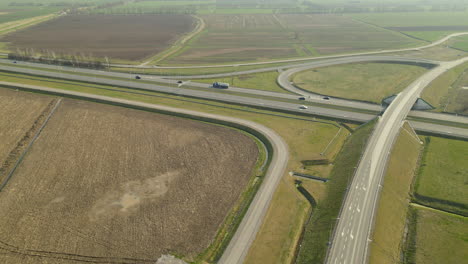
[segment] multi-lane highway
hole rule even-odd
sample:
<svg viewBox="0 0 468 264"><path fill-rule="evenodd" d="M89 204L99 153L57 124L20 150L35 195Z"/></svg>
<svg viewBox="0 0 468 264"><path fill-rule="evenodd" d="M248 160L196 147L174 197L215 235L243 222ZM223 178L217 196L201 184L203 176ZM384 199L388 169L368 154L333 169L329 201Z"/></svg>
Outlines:
<svg viewBox="0 0 468 264"><path fill-rule="evenodd" d="M288 94L266 91L233 87L226 90L210 88L207 84L189 82L190 88L168 86L163 84L177 85L175 80L165 80L157 77L147 76L141 76L145 82L135 80L135 75L86 69L81 69L25 62L14 62L6 60L0 60L0 70L62 79L95 83L144 90L160 92L172 94L251 106L273 110L327 117L357 122L366 122L374 118L382 109L379 105L349 100L334 98L330 100L308 96L303 102L298 100L299 95ZM344 63L351 63L356 60L360 62L364 61L401 60L415 62L411 59L376 56L367 58L354 57L330 61L331 64ZM431 129L433 133L452 133L457 136L461 132L453 133L453 128L427 124L424 130ZM436 113L423 113L425 119L442 120L446 118ZM312 64L308 63L306 67L317 64L323 66L328 62L315 62ZM455 122L463 121L468 122L466 117L458 117ZM299 108L306 101L307 109ZM411 114L422 115L414 110ZM95 76L83 75L85 74L92 74ZM43 70L37 67L48 69ZM360 111L365 109L367 112ZM153 83L146 81L155 81ZM421 62L428 62L415 60Z"/></svg>
<svg viewBox="0 0 468 264"><path fill-rule="evenodd" d="M327 259L327 263L337 264L354 263L366 263L368 255L368 248L375 210L379 195L381 183L384 175L387 162L392 147L404 120L423 89L433 80L445 71L462 63L468 61L468 57L456 61L443 63L427 73L413 83L396 97L378 121L367 145L343 204L334 234L332 242Z"/></svg>

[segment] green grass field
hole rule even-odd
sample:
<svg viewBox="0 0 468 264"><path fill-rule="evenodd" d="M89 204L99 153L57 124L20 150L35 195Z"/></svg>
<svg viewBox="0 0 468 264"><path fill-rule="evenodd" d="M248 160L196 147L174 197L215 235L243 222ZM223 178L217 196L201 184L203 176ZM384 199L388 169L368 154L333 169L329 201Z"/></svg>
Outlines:
<svg viewBox="0 0 468 264"><path fill-rule="evenodd" d="M468 256L468 227L468 221L466 217L459 216L422 208L415 207L417 215L416 238L416 249L414 259L416 263L433 263L456 264L466 263Z"/></svg>
<svg viewBox="0 0 468 264"><path fill-rule="evenodd" d="M466 36L461 36L456 38L452 41L450 46L457 49L462 50L466 52L468 52L468 36L464 35Z"/></svg>
<svg viewBox="0 0 468 264"><path fill-rule="evenodd" d="M276 83L276 79L279 74L280 73L276 72L269 72L253 74L248 75L244 75L229 77L209 79L195 79L196 82L210 83L217 82L223 82L230 83L231 86L236 86L246 88L250 88L260 90L265 90L269 91L285 93L290 93L283 89Z"/></svg>
<svg viewBox="0 0 468 264"><path fill-rule="evenodd" d="M299 73L293 76L292 80L298 87L315 93L337 97L380 103L383 98L399 92L405 88L413 81L423 74L426 70L425 68L409 65L378 63L361 63L357 64L350 64L334 66L310 70Z"/></svg>
<svg viewBox="0 0 468 264"><path fill-rule="evenodd" d="M401 251L401 246L404 234L407 212L409 204L409 196L410 188L413 178L418 166L419 153L422 148L418 137L412 131L408 124L405 124L402 129L392 151L379 200L371 246L371 251L369 263L374 264L390 264L399 263Z"/></svg>
<svg viewBox="0 0 468 264"><path fill-rule="evenodd" d="M420 203L444 210L460 213L468 216L467 204L468 206L468 197L466 194L466 187L468 171L468 165L466 162L468 159L468 141L457 140L434 137L430 137L426 147L418 178L415 185L416 200ZM424 197L418 197L419 194Z"/></svg>
<svg viewBox="0 0 468 264"><path fill-rule="evenodd" d="M427 101L436 108L435 111L442 112L453 112L461 114L468 114L467 103L468 90L463 88L468 86L468 63L464 63L446 72L430 83L428 87L425 88L422 94L422 98Z"/></svg>

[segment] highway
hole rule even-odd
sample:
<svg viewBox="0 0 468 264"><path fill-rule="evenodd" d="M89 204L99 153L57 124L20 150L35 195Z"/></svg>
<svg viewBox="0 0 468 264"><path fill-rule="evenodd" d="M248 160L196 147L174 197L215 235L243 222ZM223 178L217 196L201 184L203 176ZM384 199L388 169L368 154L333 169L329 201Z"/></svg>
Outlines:
<svg viewBox="0 0 468 264"><path fill-rule="evenodd" d="M329 250L326 263L332 264L359 263L367 263L369 245L374 216L382 181L391 149L403 123L412 106L424 88L434 79L447 70L467 61L468 57L455 61L442 63L437 67L425 74L400 93L390 105L382 116L378 120L374 130L368 142L351 184L349 188L338 219Z"/></svg>
<svg viewBox="0 0 468 264"><path fill-rule="evenodd" d="M207 84L195 83L190 83L190 85L197 85L198 89L191 89L165 86L160 84L135 81L134 76L131 74L110 72L87 69L78 69L66 67L67 71L47 71L63 69L64 67L51 65L43 65L48 70L43 70L28 67L42 67L42 64L23 62L13 63L7 60L0 60L0 62L7 61L10 65L0 64L0 70L69 80L86 82L145 90L212 100L228 103L232 103L268 109L276 111L281 111L319 116L357 122L366 122L374 118L382 109L380 105L350 100L334 98L327 100L320 98L306 98L305 102L315 103L314 105L308 105L308 109L300 109L299 106L305 103L298 100L298 95L279 93L274 92L234 87L226 90L220 89L209 88ZM418 111L412 111L411 114L422 115L427 119L442 120L447 119L446 115L442 116L436 113L421 113ZM450 114L450 119L454 119L455 122L463 122L468 123L468 117L456 117ZM330 62L331 63L347 63L354 62L353 58L346 58ZM363 60L376 60L389 59L386 57L363 58L357 57L354 59ZM357 112L353 112L356 110L373 110L376 114ZM434 126L433 133L436 133L442 128L439 126ZM177 83L173 80L166 80L166 83L174 85ZM94 74L101 77L95 77L83 75L84 74ZM322 66L328 62L315 62ZM289 101L278 101L274 99L286 99ZM18 63L29 68L23 67L18 67ZM114 77L123 79L108 79ZM146 81L146 76L141 77ZM155 82L161 81L157 78ZM402 57L397 60L404 60ZM443 133L446 133L446 129L444 129Z"/></svg>
<svg viewBox="0 0 468 264"><path fill-rule="evenodd" d="M287 144L284 141L276 132L264 126L254 122L237 118L205 113L177 108L109 97L77 92L38 86L21 84L15 84L16 86L27 90L47 92L55 95L70 96L83 99L91 99L94 101L106 103L116 103L123 106L134 106L168 112L177 113L217 120L221 120L242 125L255 130L264 135L271 143L273 148L272 159L261 186L251 204L238 229L218 263L221 264L227 264L242 263L261 225L275 190L285 172L289 157L289 152Z"/></svg>

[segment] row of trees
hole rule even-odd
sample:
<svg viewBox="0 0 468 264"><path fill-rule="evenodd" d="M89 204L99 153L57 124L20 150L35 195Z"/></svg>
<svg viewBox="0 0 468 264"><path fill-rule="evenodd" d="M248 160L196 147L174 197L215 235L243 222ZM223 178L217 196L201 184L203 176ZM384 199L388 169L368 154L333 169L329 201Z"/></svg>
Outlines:
<svg viewBox="0 0 468 264"><path fill-rule="evenodd" d="M10 53L8 55L8 59L13 60L27 61L58 65L67 66L96 69L102 69L106 68L109 64L107 57L105 64L99 60L91 56L86 56L83 54L78 55L78 54L73 55L57 54L56 52L47 50L39 52L34 51L34 49L17 49L16 52Z"/></svg>

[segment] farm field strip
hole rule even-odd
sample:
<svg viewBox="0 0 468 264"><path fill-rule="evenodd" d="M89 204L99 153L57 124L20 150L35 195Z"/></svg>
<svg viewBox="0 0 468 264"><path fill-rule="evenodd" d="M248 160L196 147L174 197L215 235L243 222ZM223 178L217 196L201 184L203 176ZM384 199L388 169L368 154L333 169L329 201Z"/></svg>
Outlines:
<svg viewBox="0 0 468 264"><path fill-rule="evenodd" d="M43 55L51 53L73 55L89 54L93 57L128 60L140 60L162 51L173 43L184 33L192 30L193 24L193 18L188 15L160 15L156 16L146 15L67 15L54 20L45 22L22 31L10 34L0 39L4 42L9 42L12 47L22 49L33 49ZM148 34L148 32L156 32L159 34Z"/></svg>
<svg viewBox="0 0 468 264"><path fill-rule="evenodd" d="M338 16L328 15L320 15L316 16L308 15L207 15L202 17L206 21L208 30L193 41L189 42L185 49L166 60L165 63L177 64L184 63L210 63L228 61L251 61L253 54L261 60L289 57L311 56L310 48L322 55L334 53L346 53L346 52L411 46L419 42L409 38L379 29ZM345 37L350 32L354 34L372 35L376 41L370 42L367 36L365 42L358 37ZM278 20L287 27L278 29ZM335 45L338 38L342 39L339 46ZM343 37L349 41L342 42ZM327 28L325 32L322 27Z"/></svg>
<svg viewBox="0 0 468 264"><path fill-rule="evenodd" d="M4 176L8 173L20 154L33 136L42 123L44 115L48 112L50 107L53 102L52 98L37 95L29 94L25 96L20 96L14 91L2 89L0 92L0 98L1 104L0 109L3 117L0 121L0 140L2 143L0 149L0 179L3 183Z"/></svg>
<svg viewBox="0 0 468 264"><path fill-rule="evenodd" d="M448 139L436 137L427 137L427 143L419 173L414 189L416 201L421 204L439 209L464 215L468 215L467 207L468 205L468 200L464 194L464 181L468 172L468 167L465 162L468 157L468 141Z"/></svg>
<svg viewBox="0 0 468 264"><path fill-rule="evenodd" d="M7 202L15 200L24 207L15 213L26 215L38 210L36 219L28 219L29 227L19 226L19 230L35 229L34 235L29 237L25 248L48 248L58 252L73 252L79 255L118 259L122 257L130 259L137 257L142 261L146 258L153 259L159 255L156 251L172 248L171 252L178 252L189 259L194 257L205 248L224 218L222 214L231 208L225 202L232 203L239 196L233 190L243 188L238 176L243 176L243 182L250 177L251 165L256 161L251 159L257 152L257 146L244 135L230 129L190 121L186 124L194 127L188 130L177 128L184 125L179 122L173 123L175 118L133 110L84 102L77 102L66 99L16 172L15 176L1 195L4 207L14 206ZM17 194L13 191L19 183L24 191L33 184L36 193L41 194L34 202L13 198ZM45 220L46 214L61 214L67 210L53 208L71 206L76 209L53 219L53 225L45 227L37 226L37 220ZM90 249L82 243L68 248L70 241L62 243L68 239L80 240L78 233L95 234L85 240L96 243ZM179 218L191 221L168 220L154 221L155 216L171 217L171 211L192 215ZM180 153L181 158L171 158L163 152L162 142L173 144L172 153ZM76 193L68 190L69 184L65 184L70 177L75 179L82 179ZM170 129L174 132L162 132L155 135L166 135L166 141L158 141L154 136L148 138L154 129ZM34 166L37 174L47 173L48 177L39 177L32 181L25 177ZM194 181L200 180L197 175L217 176L201 186ZM209 149L213 159L201 156L208 143L218 147ZM133 242L135 233L142 235L150 231L162 234L149 237L145 235L138 238L139 243ZM119 161L111 155L121 155L125 158L113 166L106 165L106 160ZM168 128L150 121L156 117L170 123ZM141 144L129 145L125 140L143 138L144 148ZM110 135L123 132L132 134L145 132L143 136L132 135L116 137ZM88 192L87 199L74 200L79 192ZM20 233L14 239L10 244L18 244L26 233ZM135 123L127 127L120 126L121 121L115 123L116 117L125 119L126 124ZM92 132L93 123L99 124L102 132L97 134ZM106 148L98 148L100 144L125 149L112 151ZM135 148L147 155L131 158ZM182 154L195 148L200 157ZM146 214L160 207L164 203L165 212ZM203 195L193 196L189 203L181 193ZM185 188L202 188L209 188L210 192L189 190ZM202 129L210 127L210 136L202 136ZM53 243L53 237L61 233L59 244ZM153 163L155 155L160 162L169 164L164 166ZM38 168L35 164L39 157L44 160ZM63 236L64 227L69 227L71 232ZM104 223L99 223L106 219L112 223L113 228ZM204 164L211 160L219 164L214 166ZM14 216L2 219L12 224ZM114 228L121 223L132 228ZM212 198L220 190L223 198ZM90 168L70 169L85 164ZM223 149L231 149L229 153L217 153ZM229 134L228 141L220 139L225 134ZM235 150L240 148L244 154L239 156ZM191 174L189 182L181 176ZM107 191L96 193L103 185ZM132 167L124 166L123 162L131 162ZM46 232L49 239L45 243L43 237ZM152 228L163 223L165 228ZM56 191L43 193L51 187ZM172 232L169 237L160 232ZM114 200L118 201L118 207L112 205ZM185 241L172 243L176 238ZM168 246L154 246L165 242ZM98 154L102 159L92 160ZM149 216L153 219L149 222L144 220ZM35 263L28 257L26 263ZM86 150L87 156L78 154ZM123 241L117 236L127 237ZM125 245L124 251L118 243ZM184 135L190 131L190 138ZM193 216L194 209L199 216ZM71 144L78 147L65 147ZM208 218L203 212L209 212ZM88 175L95 175L92 180ZM225 195L228 188L230 195ZM200 203L195 198L203 199ZM141 126L145 129L134 129ZM95 182L91 186L88 181ZM188 206L189 210L181 209ZM6 233L4 228L0 233ZM182 165L176 162L187 163Z"/></svg>
<svg viewBox="0 0 468 264"><path fill-rule="evenodd" d="M55 14L51 14L49 15L48 15L36 17L15 21L7 22L0 24L0 36L11 32L19 29L23 29L26 27L41 23L54 18L57 17Z"/></svg>
<svg viewBox="0 0 468 264"><path fill-rule="evenodd" d="M5 187L22 161L25 156L36 140L39 136L42 131L47 124L47 123L55 112L62 100L60 97L55 103L53 107L47 115L47 116L44 115L45 113L39 118L44 117L44 119L42 123L30 140L29 143L24 149L22 153L18 156L16 162L3 180L0 185L0 191ZM29 132L31 132L35 130L33 126ZM39 123L39 119L37 120L36 120L35 124ZM13 151L13 152L18 151L19 151L19 148ZM18 146L19 146L23 143L22 142L20 142ZM28 137L27 135L24 139L25 139L29 138ZM10 156L12 156L12 153L10 153ZM26 143L26 140L25 141L24 143Z"/></svg>

